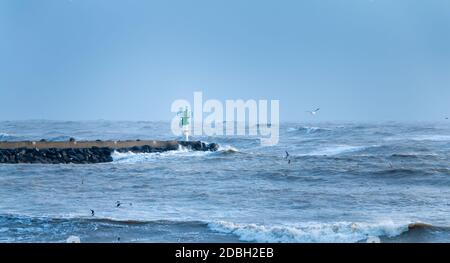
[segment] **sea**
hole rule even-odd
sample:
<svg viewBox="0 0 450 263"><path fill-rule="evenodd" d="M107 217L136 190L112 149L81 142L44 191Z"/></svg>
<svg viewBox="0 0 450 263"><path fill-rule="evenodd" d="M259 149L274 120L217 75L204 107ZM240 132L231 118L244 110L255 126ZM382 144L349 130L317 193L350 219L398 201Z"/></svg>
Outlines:
<svg viewBox="0 0 450 263"><path fill-rule="evenodd" d="M201 152L182 149L161 153L113 153L114 162L98 164L0 164L0 242L66 242L70 236L76 236L83 242L221 242L343 243L366 242L450 242L450 121L437 123L406 123L388 122L372 123L332 122L302 123L280 123L279 143L274 146L263 146L257 136L195 136L190 139L217 143L221 146L217 152ZM0 141L40 140L65 141L72 137L78 140L168 140L181 139L172 134L169 122L93 121L59 121L34 120L30 121L0 121Z"/></svg>

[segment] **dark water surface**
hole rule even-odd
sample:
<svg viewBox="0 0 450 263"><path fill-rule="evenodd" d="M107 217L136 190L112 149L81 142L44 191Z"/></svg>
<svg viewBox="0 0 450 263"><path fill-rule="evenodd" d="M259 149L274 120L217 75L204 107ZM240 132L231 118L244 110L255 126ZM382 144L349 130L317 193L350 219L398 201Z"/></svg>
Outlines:
<svg viewBox="0 0 450 263"><path fill-rule="evenodd" d="M82 242L120 242L145 242L234 242L239 241L262 242L363 242L379 238L384 242L450 242L450 125L446 123L403 124L397 123L355 124L351 123L283 123L280 128L280 144L264 148L256 137L199 137L203 141L220 143L221 147L218 152L193 152L184 150L155 154L114 153L114 163L81 165L27 164L0 164L0 242L64 242L71 235L79 236ZM177 139L170 133L170 122L120 122L98 121L84 122L16 121L12 122L0 122L0 140L68 140L71 136L80 140L111 139ZM286 149L290 154L290 165L284 157ZM91 209L95 210L95 216L91 216ZM415 222L417 227L408 227Z"/></svg>

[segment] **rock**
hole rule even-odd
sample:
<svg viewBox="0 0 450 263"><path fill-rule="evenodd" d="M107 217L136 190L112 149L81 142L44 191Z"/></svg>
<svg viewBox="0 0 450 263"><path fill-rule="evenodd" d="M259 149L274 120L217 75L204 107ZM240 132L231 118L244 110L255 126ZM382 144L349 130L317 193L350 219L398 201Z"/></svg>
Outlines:
<svg viewBox="0 0 450 263"><path fill-rule="evenodd" d="M41 147L41 149L24 147L15 149L5 148L7 149L0 148L0 163L55 163L74 163L78 164L110 162L113 161L111 154L113 151L124 152L128 152L130 151L138 153L164 152L165 151L177 150L180 145L192 150L205 151L217 151L220 145L213 143L208 144L198 141L191 141L187 142L183 141L183 142L163 144L156 144L152 143L151 145L135 146L128 148L118 148L98 147L94 146L89 148L45 148Z"/></svg>
<svg viewBox="0 0 450 263"><path fill-rule="evenodd" d="M138 146L133 146L131 149L131 151L136 153L141 152L141 148Z"/></svg>
<svg viewBox="0 0 450 263"><path fill-rule="evenodd" d="M219 145L216 143L210 143L208 146L209 151L217 151L219 149Z"/></svg>

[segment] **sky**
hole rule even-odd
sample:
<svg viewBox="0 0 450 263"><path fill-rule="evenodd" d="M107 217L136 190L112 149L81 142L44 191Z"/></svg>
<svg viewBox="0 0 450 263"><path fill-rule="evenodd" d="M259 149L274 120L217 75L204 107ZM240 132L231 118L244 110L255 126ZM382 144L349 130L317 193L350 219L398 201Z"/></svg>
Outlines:
<svg viewBox="0 0 450 263"><path fill-rule="evenodd" d="M175 99L193 100L193 92L202 90L204 99L229 99L280 100L280 121L353 121L358 122L381 121L441 121L450 114L450 0L306 0L302 1L226 0L182 1L110 0L0 0L0 120L48 119L53 120L169 120L173 118L170 106ZM304 111L322 108L314 118Z"/></svg>

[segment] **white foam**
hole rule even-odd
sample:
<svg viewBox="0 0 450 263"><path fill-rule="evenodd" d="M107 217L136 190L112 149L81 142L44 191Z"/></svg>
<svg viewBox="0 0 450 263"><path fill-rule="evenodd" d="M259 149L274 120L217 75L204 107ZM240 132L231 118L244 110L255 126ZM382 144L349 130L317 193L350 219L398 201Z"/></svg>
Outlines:
<svg viewBox="0 0 450 263"><path fill-rule="evenodd" d="M306 126L297 128L291 127L290 126L287 130L287 132L302 131L304 130L306 134L314 133L314 132L322 130L330 131L330 129L326 128L317 127L311 126L312 127Z"/></svg>
<svg viewBox="0 0 450 263"><path fill-rule="evenodd" d="M316 127L304 127L302 128L306 129L306 133L308 133L308 134L319 130L322 128Z"/></svg>
<svg viewBox="0 0 450 263"><path fill-rule="evenodd" d="M270 242L278 243L309 242L330 243L328 242L348 243L352 243L364 241L382 236L391 237L397 236L408 230L408 224L396 224L391 221L384 221L372 224L364 223L358 223L342 222L326 224L322 223L307 223L299 225L282 225L268 226L253 224L240 224L223 221L207 224L211 230L223 233L233 234L239 237L240 241L257 242L265 243Z"/></svg>
<svg viewBox="0 0 450 263"><path fill-rule="evenodd" d="M384 139L387 141L399 141L403 140L422 141L450 141L450 135L417 135L415 136L407 136L403 137L399 136L395 137L390 137Z"/></svg>
<svg viewBox="0 0 450 263"><path fill-rule="evenodd" d="M120 152L114 151L112 154L113 162L118 163L143 163L151 161L165 158L178 157L191 157L200 156L198 157L209 155L215 152L209 151L199 151L191 150L187 148L180 145L178 150L167 151L163 152L149 153L134 153L130 151L128 152ZM221 145L217 151L218 152L230 153L239 152L238 149L230 145Z"/></svg>
<svg viewBox="0 0 450 263"><path fill-rule="evenodd" d="M184 157L184 156L188 157L197 156L202 156L212 153L209 151L196 151L190 150L184 147L180 146L178 150L167 151L163 152L149 153L134 153L130 151L125 153L114 151L112 154L113 162L118 163L142 163L154 160L171 157L178 156Z"/></svg>
<svg viewBox="0 0 450 263"><path fill-rule="evenodd" d="M218 151L221 152L238 152L240 151L236 148L230 145L225 145L223 146L219 146L219 147Z"/></svg>
<svg viewBox="0 0 450 263"><path fill-rule="evenodd" d="M66 241L66 243L81 243L81 241L79 237L77 236L72 235L68 237Z"/></svg>
<svg viewBox="0 0 450 263"><path fill-rule="evenodd" d="M332 155L336 155L346 153L355 152L363 150L369 147L367 146L361 146L341 145L334 145L336 146L332 146L317 150L311 152L305 155L312 156L321 156L325 155L329 156Z"/></svg>
<svg viewBox="0 0 450 263"><path fill-rule="evenodd" d="M412 137L411 140L420 141L450 141L450 136L448 135L419 135L421 136Z"/></svg>
<svg viewBox="0 0 450 263"><path fill-rule="evenodd" d="M373 236L369 236L366 241L366 243L381 243L381 241L379 237Z"/></svg>

